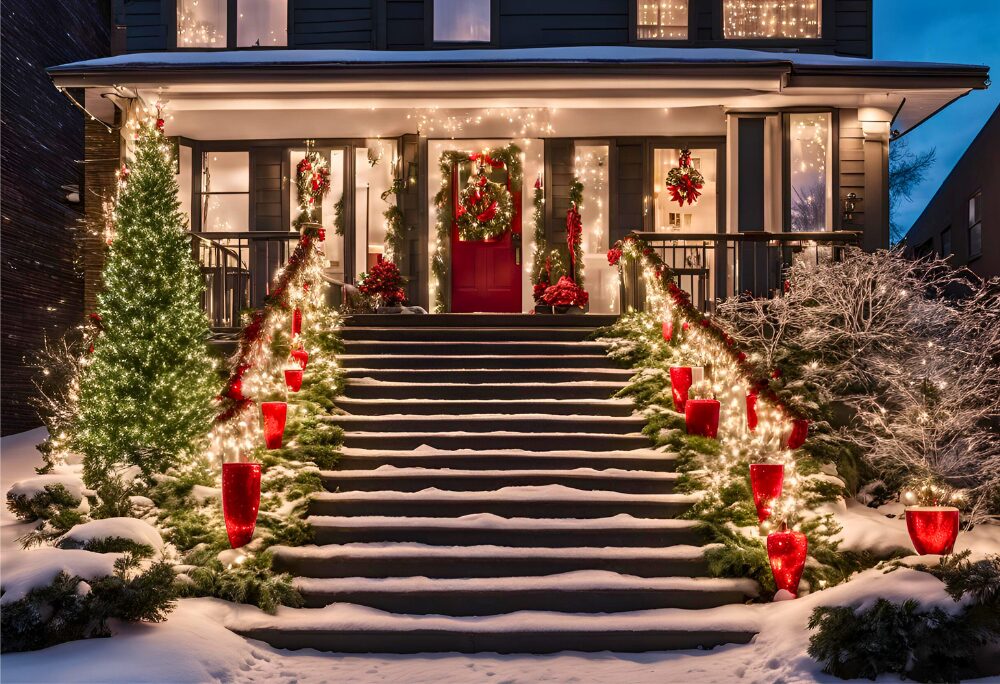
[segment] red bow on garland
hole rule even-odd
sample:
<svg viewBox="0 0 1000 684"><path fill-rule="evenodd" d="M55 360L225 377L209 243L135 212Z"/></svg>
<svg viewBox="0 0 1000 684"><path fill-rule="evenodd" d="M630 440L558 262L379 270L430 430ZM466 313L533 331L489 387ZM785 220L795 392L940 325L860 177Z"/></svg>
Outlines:
<svg viewBox="0 0 1000 684"><path fill-rule="evenodd" d="M469 160L473 162L478 162L484 164L488 164L493 168L500 168L504 166L504 162L499 160L493 159L490 155L482 153L474 153L469 156Z"/></svg>
<svg viewBox="0 0 1000 684"><path fill-rule="evenodd" d="M575 273L576 246L582 235L582 219L576 205L572 204L570 209L567 213L566 220L567 244L573 271Z"/></svg>

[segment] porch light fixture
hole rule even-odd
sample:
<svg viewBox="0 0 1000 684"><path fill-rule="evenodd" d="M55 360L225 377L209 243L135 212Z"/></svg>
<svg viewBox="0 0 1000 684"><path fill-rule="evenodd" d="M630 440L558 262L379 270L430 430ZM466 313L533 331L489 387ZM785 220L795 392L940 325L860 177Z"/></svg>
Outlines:
<svg viewBox="0 0 1000 684"><path fill-rule="evenodd" d="M849 223L854 221L854 213L856 210L856 205L858 197L856 193L852 192L846 195L846 197L842 198L843 208L843 221Z"/></svg>

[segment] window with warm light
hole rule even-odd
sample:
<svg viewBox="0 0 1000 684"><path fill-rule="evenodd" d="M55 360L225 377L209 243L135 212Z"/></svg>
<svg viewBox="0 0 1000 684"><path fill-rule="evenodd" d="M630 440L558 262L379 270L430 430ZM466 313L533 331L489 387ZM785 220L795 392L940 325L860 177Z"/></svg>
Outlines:
<svg viewBox="0 0 1000 684"><path fill-rule="evenodd" d="M982 193L980 189L969 199L969 259L974 258L982 255Z"/></svg>
<svg viewBox="0 0 1000 684"><path fill-rule="evenodd" d="M243 232L249 229L249 177L249 151L235 152L204 152L202 158L201 207L202 214L201 223L203 231Z"/></svg>
<svg viewBox="0 0 1000 684"><path fill-rule="evenodd" d="M747 38L751 39L784 38L814 39L821 37L821 0L723 0L723 20L724 38L729 39Z"/></svg>
<svg viewBox="0 0 1000 684"><path fill-rule="evenodd" d="M636 0L637 40L686 40L688 36L688 24L689 0Z"/></svg>
<svg viewBox="0 0 1000 684"><path fill-rule="evenodd" d="M177 48L225 48L227 44L227 0L177 0Z"/></svg>
<svg viewBox="0 0 1000 684"><path fill-rule="evenodd" d="M832 178L831 113L796 113L788 115L789 148L788 152L789 178L790 230L796 232L829 230L832 223Z"/></svg>
<svg viewBox="0 0 1000 684"><path fill-rule="evenodd" d="M476 43L487 43L491 41L491 26L492 0L433 0L433 38L435 42Z"/></svg>
<svg viewBox="0 0 1000 684"><path fill-rule="evenodd" d="M237 0L237 47L278 47L287 45L287 25L288 17L287 0Z"/></svg>

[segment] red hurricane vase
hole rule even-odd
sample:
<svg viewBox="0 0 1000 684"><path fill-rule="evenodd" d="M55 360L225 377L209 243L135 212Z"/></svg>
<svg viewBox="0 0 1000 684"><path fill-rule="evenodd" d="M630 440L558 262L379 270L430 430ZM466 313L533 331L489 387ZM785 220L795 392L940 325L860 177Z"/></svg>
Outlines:
<svg viewBox="0 0 1000 684"><path fill-rule="evenodd" d="M950 554L953 550L959 529L960 514L958 509L954 507L910 507L905 510L907 529L913 545L918 554L922 555L933 554L939 555Z"/></svg>
<svg viewBox="0 0 1000 684"><path fill-rule="evenodd" d="M781 529L768 535L767 540L767 550L771 568L776 585L779 590L784 589L797 597L798 587L803 572L808 550L808 541L806 535L800 532L787 530L787 526L783 523Z"/></svg>
<svg viewBox="0 0 1000 684"><path fill-rule="evenodd" d="M746 396L747 424L748 429L752 432L755 431L758 421L756 410L756 406L758 395L756 391L751 391Z"/></svg>
<svg viewBox="0 0 1000 684"><path fill-rule="evenodd" d="M785 448L793 450L802 446L807 438L810 421L806 419L793 419L792 426Z"/></svg>
<svg viewBox="0 0 1000 684"><path fill-rule="evenodd" d="M771 516L771 506L773 501L781 496L783 486L784 466L780 464L753 464L749 465L750 473L750 478L754 502L757 512L759 522L763 522Z"/></svg>
<svg viewBox="0 0 1000 684"><path fill-rule="evenodd" d="M291 358L300 366L302 370L305 370L307 366L309 354L306 350L301 348L292 350L290 354Z"/></svg>
<svg viewBox="0 0 1000 684"><path fill-rule="evenodd" d="M285 369L284 374L286 385L290 392L296 393L300 391L302 384L304 371L300 368L298 369Z"/></svg>
<svg viewBox="0 0 1000 684"><path fill-rule="evenodd" d="M261 463L222 463L222 498L224 517L227 532L232 548L238 548L248 543L252 538L255 527L260 502L261 484Z"/></svg>
<svg viewBox="0 0 1000 684"><path fill-rule="evenodd" d="M684 412L686 403L688 400L688 393L693 382L693 371L691 367L675 367L669 369L673 401L675 410L679 412Z"/></svg>
<svg viewBox="0 0 1000 684"><path fill-rule="evenodd" d="M721 403L714 399L689 399L685 405L685 418L686 430L688 434L713 438L717 438L720 416Z"/></svg>
<svg viewBox="0 0 1000 684"><path fill-rule="evenodd" d="M284 402L261 402L261 409L264 421L264 432L266 449L281 449L287 414L287 404Z"/></svg>
<svg viewBox="0 0 1000 684"><path fill-rule="evenodd" d="M301 309L297 308L293 310L292 319L292 324L291 333L293 337L301 334L302 324L302 314Z"/></svg>
<svg viewBox="0 0 1000 684"><path fill-rule="evenodd" d="M673 320L662 321L662 336L664 341L668 342L672 340L673 334Z"/></svg>

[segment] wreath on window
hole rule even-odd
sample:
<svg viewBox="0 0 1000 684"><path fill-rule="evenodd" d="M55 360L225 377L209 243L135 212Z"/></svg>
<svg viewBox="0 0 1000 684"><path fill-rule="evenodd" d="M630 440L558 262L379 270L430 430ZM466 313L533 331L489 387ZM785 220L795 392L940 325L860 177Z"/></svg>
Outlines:
<svg viewBox="0 0 1000 684"><path fill-rule="evenodd" d="M513 217L513 199L507 185L488 179L486 165L495 168L504 168L504 162L493 158L486 154L474 154L468 159L477 163L475 173L470 177L467 185L460 193L456 216L460 238L464 241L479 241L499 238L509 230Z"/></svg>
<svg viewBox="0 0 1000 684"><path fill-rule="evenodd" d="M678 167L671 169L666 178L667 189L671 195L671 199L683 207L686 203L690 205L694 204L700 195L705 181L701 173L690 165L691 161L691 153L689 149L681 149Z"/></svg>
<svg viewBox="0 0 1000 684"><path fill-rule="evenodd" d="M296 166L296 179L297 197L300 213L296 220L296 223L309 222L313 220L315 210L320 206L324 198L330 190L331 185L329 164L325 158L316 151L311 149L311 144L307 149L305 156Z"/></svg>

